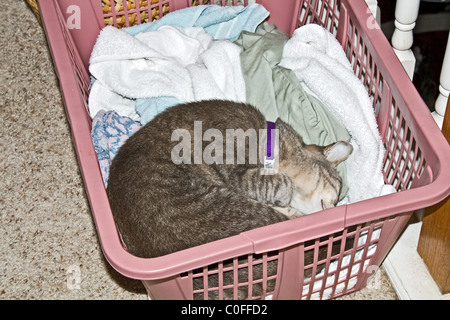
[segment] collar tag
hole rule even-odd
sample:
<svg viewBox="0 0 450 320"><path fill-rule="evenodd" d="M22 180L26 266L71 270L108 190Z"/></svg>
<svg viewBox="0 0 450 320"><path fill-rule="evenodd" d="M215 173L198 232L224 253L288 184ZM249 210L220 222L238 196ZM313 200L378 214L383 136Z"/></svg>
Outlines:
<svg viewBox="0 0 450 320"><path fill-rule="evenodd" d="M273 170L275 165L275 155L274 157L275 149L275 123L267 121L267 140L266 151L264 161L264 169Z"/></svg>

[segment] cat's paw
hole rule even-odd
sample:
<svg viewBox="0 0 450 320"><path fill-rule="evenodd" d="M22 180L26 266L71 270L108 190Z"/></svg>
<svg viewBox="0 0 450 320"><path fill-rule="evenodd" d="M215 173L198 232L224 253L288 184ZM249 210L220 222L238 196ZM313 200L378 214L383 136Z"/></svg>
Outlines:
<svg viewBox="0 0 450 320"><path fill-rule="evenodd" d="M293 195L293 191L292 182L290 178L284 175L278 175L274 176L272 197L269 201L273 204L278 207L284 207L289 206Z"/></svg>
<svg viewBox="0 0 450 320"><path fill-rule="evenodd" d="M290 219L293 219L304 215L304 214L289 206L285 207L280 207L274 206L273 208L278 211L280 212Z"/></svg>

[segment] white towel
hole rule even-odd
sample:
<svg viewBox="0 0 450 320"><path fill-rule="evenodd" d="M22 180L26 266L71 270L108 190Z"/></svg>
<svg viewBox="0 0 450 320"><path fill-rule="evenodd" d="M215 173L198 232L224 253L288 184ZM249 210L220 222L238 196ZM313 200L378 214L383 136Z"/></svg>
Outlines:
<svg viewBox="0 0 450 320"><path fill-rule="evenodd" d="M385 151L378 131L372 103L364 86L354 74L342 48L333 35L323 28L314 24L309 24L297 29L284 47L283 58L280 65L293 70L307 91L319 98L334 114L339 121L346 127L352 137L350 143L355 147L352 154L346 162L349 193L339 204L350 203L378 196L386 192L382 171L383 158Z"/></svg>
<svg viewBox="0 0 450 320"><path fill-rule="evenodd" d="M100 110L113 110L124 116L131 116L135 121L140 116L131 109L135 99L162 97L174 97L181 102L197 101L206 98L226 99L237 101L245 101L245 84L240 67L240 47L226 40L216 41L201 28L183 28L172 26L162 26L156 31L143 32L133 36L126 32L113 27L105 27L101 32L94 47L90 60L90 72L96 80L93 84L89 99L90 113L92 117Z"/></svg>
<svg viewBox="0 0 450 320"><path fill-rule="evenodd" d="M213 41L208 49L201 56L201 60L216 84L220 91L217 92L218 95L223 94L223 99L241 102L245 102L246 98L245 81L242 73L240 59L241 47L238 46L228 41ZM201 96L199 97L195 96L196 100L201 100ZM192 77L193 81L195 81L196 77Z"/></svg>

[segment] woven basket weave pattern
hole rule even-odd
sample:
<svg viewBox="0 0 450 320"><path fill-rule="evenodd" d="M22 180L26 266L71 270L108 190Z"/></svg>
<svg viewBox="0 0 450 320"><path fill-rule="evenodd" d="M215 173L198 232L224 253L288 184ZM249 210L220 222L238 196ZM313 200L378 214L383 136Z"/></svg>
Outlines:
<svg viewBox="0 0 450 320"><path fill-rule="evenodd" d="M131 26L139 23L136 21L139 19L141 23L157 20L168 13L170 12L168 0L131 0L125 1L126 5L126 11L124 5L124 0L102 0L102 2L105 25L115 25L119 28L126 26L126 16L128 16L128 25ZM191 0L193 6L204 4L229 5L244 5L244 0ZM116 23L114 23L114 18L116 19ZM130 10L132 13L127 14ZM149 13L151 11L151 19Z"/></svg>
<svg viewBox="0 0 450 320"><path fill-rule="evenodd" d="M113 1L109 0L102 0L103 12L105 16L105 25L114 25L114 20L113 16L107 16L111 14L116 16L116 23L119 28L126 26L126 17L125 12L132 11L136 11L140 13L132 13L128 15L128 22L130 26L137 24L138 18L142 24L143 23L159 19L162 16L169 12L169 4L165 3L161 5L162 11L162 15L160 12L159 0L132 0L126 1L126 10L124 9L124 0L117 0ZM150 13L151 15L151 19L149 19Z"/></svg>
<svg viewBox="0 0 450 320"><path fill-rule="evenodd" d="M35 14L39 21L39 23L41 23L41 19L38 7L37 0L25 0L27 3L31 8L34 13Z"/></svg>
<svg viewBox="0 0 450 320"><path fill-rule="evenodd" d="M103 11L105 25L115 25L119 28L126 26L126 16L128 16L128 25L130 26L138 24L138 18L141 23L157 20L169 12L169 3L165 0L125 0L126 10L124 6L124 0L101 0ZM202 4L217 4L234 5L234 0L192 0L192 5L194 6ZM31 8L41 24L41 20L37 0L25 0ZM240 5L244 5L244 0L237 0L236 4ZM133 13L127 14L130 10ZM151 13L151 19L149 13Z"/></svg>

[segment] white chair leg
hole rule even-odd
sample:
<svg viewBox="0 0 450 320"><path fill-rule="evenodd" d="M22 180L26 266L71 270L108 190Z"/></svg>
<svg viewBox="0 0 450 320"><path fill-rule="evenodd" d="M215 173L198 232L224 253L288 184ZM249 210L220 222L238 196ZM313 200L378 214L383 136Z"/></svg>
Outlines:
<svg viewBox="0 0 450 320"><path fill-rule="evenodd" d="M418 15L420 4L420 0L397 0L395 12L395 29L392 38L392 44L394 51L404 67L410 78L412 79L413 77L416 60L411 50L413 42L413 31Z"/></svg>
<svg viewBox="0 0 450 320"><path fill-rule="evenodd" d="M433 117L440 128L442 128L443 121L448 99L449 99L450 87L450 32L449 34L449 38L447 42L446 50L440 76L439 96L438 97L435 104L435 111L432 113Z"/></svg>

